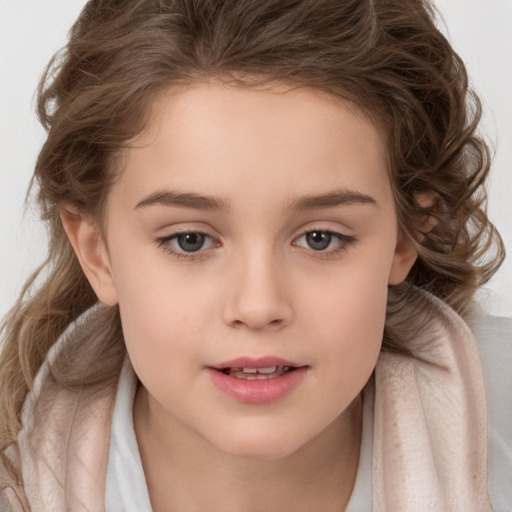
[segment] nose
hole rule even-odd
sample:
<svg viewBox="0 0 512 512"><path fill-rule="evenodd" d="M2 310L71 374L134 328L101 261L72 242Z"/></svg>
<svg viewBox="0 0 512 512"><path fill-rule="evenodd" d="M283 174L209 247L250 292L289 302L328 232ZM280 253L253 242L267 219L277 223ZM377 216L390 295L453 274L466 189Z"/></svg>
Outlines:
<svg viewBox="0 0 512 512"><path fill-rule="evenodd" d="M291 322L293 315L292 306L288 292L289 288L285 268L276 261L275 256L271 253L267 255L261 254L253 254L246 258L233 268L230 280L230 287L224 309L224 322L228 325L235 328L245 328L256 331L281 329Z"/></svg>

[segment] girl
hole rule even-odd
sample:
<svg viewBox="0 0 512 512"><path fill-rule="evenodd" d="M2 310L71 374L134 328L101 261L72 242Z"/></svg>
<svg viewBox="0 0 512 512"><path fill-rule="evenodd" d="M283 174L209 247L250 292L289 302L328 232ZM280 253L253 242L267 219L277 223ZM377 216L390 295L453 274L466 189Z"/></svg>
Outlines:
<svg viewBox="0 0 512 512"><path fill-rule="evenodd" d="M473 333L481 340L485 368L510 364L510 322L488 320L473 307L472 295L498 269L504 254L502 242L486 215L484 185L489 169L489 149L475 133L481 105L468 87L464 65L435 26L433 8L421 0L259 0L90 0L74 26L65 53L52 61L39 89L39 116L49 131L34 172L42 215L51 230L47 264L33 276L4 323L0 375L1 490L5 510L72 511L313 511L505 510L512 502L510 432L505 420L512 408L500 391L511 382L505 371L485 383Z"/></svg>

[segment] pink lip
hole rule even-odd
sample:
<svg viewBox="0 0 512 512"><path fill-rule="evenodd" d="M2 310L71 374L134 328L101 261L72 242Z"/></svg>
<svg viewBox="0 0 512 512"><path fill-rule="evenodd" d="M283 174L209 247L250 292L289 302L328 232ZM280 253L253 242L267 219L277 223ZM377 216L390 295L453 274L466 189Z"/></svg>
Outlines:
<svg viewBox="0 0 512 512"><path fill-rule="evenodd" d="M303 379L309 366L300 366L284 359L269 357L258 358L242 357L216 365L207 368L213 383L223 393L240 402L258 404L274 402L282 398L293 391ZM225 374L221 370L227 368L264 368L273 366L289 366L295 369L278 377L260 380L248 380Z"/></svg>

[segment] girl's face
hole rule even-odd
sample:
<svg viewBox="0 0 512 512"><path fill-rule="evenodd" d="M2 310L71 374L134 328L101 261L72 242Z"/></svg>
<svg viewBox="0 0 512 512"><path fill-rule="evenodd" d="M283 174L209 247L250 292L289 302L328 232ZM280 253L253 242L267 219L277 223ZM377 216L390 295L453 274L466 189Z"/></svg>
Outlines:
<svg viewBox="0 0 512 512"><path fill-rule="evenodd" d="M381 347L388 284L403 281L414 259L413 251L397 236L397 221L387 170L386 149L381 131L350 105L310 90L252 90L215 83L196 85L183 92L169 91L157 100L148 127L124 155L124 168L109 197L106 226L107 249L91 282L104 303L119 302L126 346L135 370L142 383L152 418L171 432L185 433L223 452L238 456L275 458L291 454L336 425L347 421L351 405L372 373Z"/></svg>

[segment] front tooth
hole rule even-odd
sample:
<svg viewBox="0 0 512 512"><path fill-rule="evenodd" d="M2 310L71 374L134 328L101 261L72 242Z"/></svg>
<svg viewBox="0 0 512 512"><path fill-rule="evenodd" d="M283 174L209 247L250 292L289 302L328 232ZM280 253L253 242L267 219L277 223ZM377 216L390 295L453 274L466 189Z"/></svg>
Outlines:
<svg viewBox="0 0 512 512"><path fill-rule="evenodd" d="M278 367L277 366L273 366L271 367L263 368L259 368L257 369L258 373L268 374L273 373L277 370Z"/></svg>
<svg viewBox="0 0 512 512"><path fill-rule="evenodd" d="M241 370L245 373L253 374L258 372L258 370L254 368L244 368Z"/></svg>

